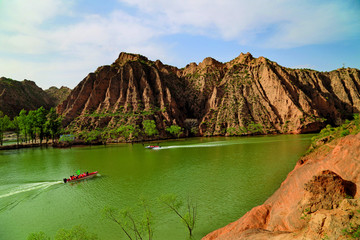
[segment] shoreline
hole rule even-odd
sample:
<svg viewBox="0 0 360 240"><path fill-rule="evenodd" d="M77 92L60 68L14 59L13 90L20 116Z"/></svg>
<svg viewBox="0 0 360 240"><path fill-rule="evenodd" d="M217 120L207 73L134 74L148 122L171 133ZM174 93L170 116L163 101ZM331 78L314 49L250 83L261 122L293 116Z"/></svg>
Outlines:
<svg viewBox="0 0 360 240"><path fill-rule="evenodd" d="M353 169L360 169L360 133L337 139L320 147L316 150L300 158L294 168L276 191L261 205L255 207L246 213L237 220L207 234L201 240L230 240L253 239L257 240L268 239L280 240L305 239L313 240L324 239L347 239L343 232L351 228L351 224L360 230L360 192L356 190L360 183L360 172Z"/></svg>

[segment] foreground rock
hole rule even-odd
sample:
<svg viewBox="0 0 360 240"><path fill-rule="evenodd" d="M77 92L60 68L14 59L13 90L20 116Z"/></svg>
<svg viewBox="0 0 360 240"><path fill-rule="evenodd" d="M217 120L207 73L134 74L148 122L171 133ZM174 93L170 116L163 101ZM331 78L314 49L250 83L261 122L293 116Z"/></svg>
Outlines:
<svg viewBox="0 0 360 240"><path fill-rule="evenodd" d="M278 190L262 205L254 208L237 221L230 224L205 236L202 240L225 239L346 239L343 230L360 225L360 201L349 198L360 198L360 193L357 189L360 183L360 134L345 137L326 144L316 151L301 159Z"/></svg>
<svg viewBox="0 0 360 240"><path fill-rule="evenodd" d="M123 125L136 125L141 131L143 119L155 120L160 137L166 137L165 128L175 124L185 129L186 135L240 135L272 133L301 133L318 131L328 123L336 125L353 114L360 111L360 70L345 68L327 72L320 72L308 69L291 69L283 67L263 57L255 58L250 54L242 54L230 62L222 63L207 57L200 64L190 63L183 69L165 65L159 60L154 62L141 55L122 53L112 65L99 67L94 73L90 73L71 93L69 97L58 107L58 112L64 116L65 123L78 130L87 129L87 130L108 128L115 129ZM189 119L195 124L188 126Z"/></svg>

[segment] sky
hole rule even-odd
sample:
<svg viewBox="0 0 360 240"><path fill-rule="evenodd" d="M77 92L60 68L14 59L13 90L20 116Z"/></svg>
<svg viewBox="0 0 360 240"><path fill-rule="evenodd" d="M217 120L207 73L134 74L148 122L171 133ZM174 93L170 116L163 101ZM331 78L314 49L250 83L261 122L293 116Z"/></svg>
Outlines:
<svg viewBox="0 0 360 240"><path fill-rule="evenodd" d="M180 0L7 0L0 0L0 75L17 80L31 80L44 89L54 86L66 86L73 88L91 72L95 71L99 66L112 64L121 52L139 53L154 61L159 59L164 63L182 68L192 61L198 63L207 57L212 57L222 62L228 62L240 54L249 52L255 57L263 56L285 67L298 68L309 68L321 71L329 71L342 67L360 68L360 0Z"/></svg>

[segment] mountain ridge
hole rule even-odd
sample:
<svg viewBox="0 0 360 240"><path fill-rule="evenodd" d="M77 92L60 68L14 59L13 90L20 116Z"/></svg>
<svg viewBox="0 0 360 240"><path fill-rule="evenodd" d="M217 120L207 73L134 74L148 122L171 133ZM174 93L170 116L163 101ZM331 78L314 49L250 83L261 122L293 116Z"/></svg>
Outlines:
<svg viewBox="0 0 360 240"><path fill-rule="evenodd" d="M46 92L49 90L44 90L37 86L35 82L28 80L19 81L4 77L0 77L0 111L7 115L11 118L17 116L22 109L29 110L34 110L42 106L47 109L49 109L52 107L56 107L58 103L61 99L57 95L62 91L61 95L64 99L70 93L70 89L66 87L62 87L61 89L54 87L51 88L50 92Z"/></svg>
<svg viewBox="0 0 360 240"><path fill-rule="evenodd" d="M113 128L135 121L141 130L141 120L148 119L154 120L159 131L159 137L170 137L165 128L173 124L181 126L184 130L186 136L196 135L205 136L221 135L225 136L276 133L302 133L318 131L328 123L338 125L344 120L360 110L360 70L351 68L343 68L328 72L320 72L308 69L292 69L284 67L263 57L255 58L249 53L242 53L237 57L229 62L223 63L209 57L198 64L190 63L182 69L164 64L159 60L151 61L139 54L131 54L122 52L113 64L99 67L94 73L90 73L72 92L66 100L58 106L58 112L64 115L65 125L71 122L76 129L81 129L85 127L92 129L108 127ZM100 119L89 116L89 113L114 113L119 112L124 113L148 111L152 109L162 110L149 115L116 122L118 118L109 115ZM186 125L186 119L192 119L197 121L197 130L193 135Z"/></svg>

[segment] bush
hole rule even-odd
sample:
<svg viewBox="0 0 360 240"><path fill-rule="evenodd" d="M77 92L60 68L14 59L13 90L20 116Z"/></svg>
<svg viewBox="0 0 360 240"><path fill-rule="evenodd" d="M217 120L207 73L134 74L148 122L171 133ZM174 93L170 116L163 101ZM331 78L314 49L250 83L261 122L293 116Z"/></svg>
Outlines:
<svg viewBox="0 0 360 240"><path fill-rule="evenodd" d="M182 133L182 128L180 126L174 125L169 126L171 127L166 128L166 131L170 133L172 135L177 137L181 137L180 136L183 132Z"/></svg>

